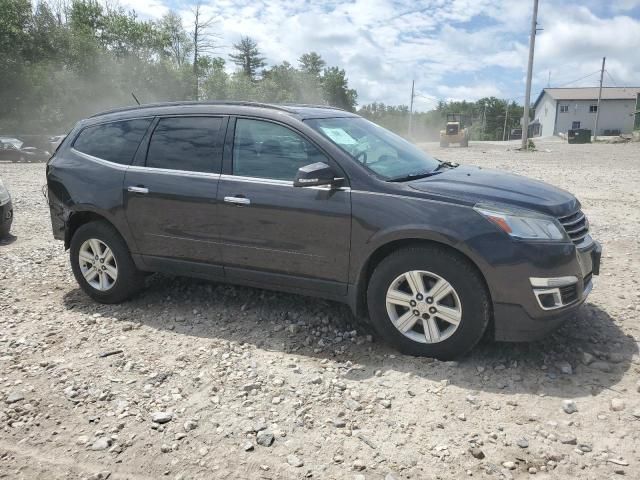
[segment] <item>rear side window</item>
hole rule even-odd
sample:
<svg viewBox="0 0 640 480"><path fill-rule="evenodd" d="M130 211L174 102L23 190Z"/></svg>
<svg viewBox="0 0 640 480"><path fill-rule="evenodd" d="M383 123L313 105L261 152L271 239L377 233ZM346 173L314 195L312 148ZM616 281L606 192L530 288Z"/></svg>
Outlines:
<svg viewBox="0 0 640 480"><path fill-rule="evenodd" d="M146 163L147 167L187 171L217 173L221 167L221 150L219 146L218 134L222 123L222 117L169 117L160 119L157 126L152 135L149 146Z"/></svg>
<svg viewBox="0 0 640 480"><path fill-rule="evenodd" d="M118 164L129 165L147 129L151 123L151 119L134 119L86 127L75 140L73 148L83 153Z"/></svg>

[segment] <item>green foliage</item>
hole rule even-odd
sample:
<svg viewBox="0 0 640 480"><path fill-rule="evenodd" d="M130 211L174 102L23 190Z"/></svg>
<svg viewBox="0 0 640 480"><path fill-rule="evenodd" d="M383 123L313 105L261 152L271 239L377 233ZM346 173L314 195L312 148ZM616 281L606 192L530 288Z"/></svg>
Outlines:
<svg viewBox="0 0 640 480"><path fill-rule="evenodd" d="M235 52L229 55L231 61L241 69L245 76L252 80L255 80L258 69L266 66L265 59L261 55L256 42L248 36L241 38L240 42L233 45Z"/></svg>
<svg viewBox="0 0 640 480"><path fill-rule="evenodd" d="M505 129L505 112L508 112L506 128L507 138L512 128L518 127L524 109L513 102L509 103L494 97L480 99L475 102L462 101L438 102L435 109L427 112L414 112L411 132L412 140L423 141L435 141L446 124L447 113L460 113L469 119L471 123L464 125L471 130L471 140L502 140ZM365 105L358 110L359 114L403 136L409 136L409 108L405 106L387 106L381 103L374 103L369 105Z"/></svg>
<svg viewBox="0 0 640 480"><path fill-rule="evenodd" d="M10 134L43 133L56 134L65 132L78 120L101 110L133 104L132 91L143 102L193 99L196 93L193 85L199 85L198 98L203 99L253 100L267 102L326 103L351 110L355 108L357 94L348 85L345 72L337 67L328 68L321 56L312 51L301 56L299 66L284 63L267 68L256 43L247 37L243 38L230 58L231 63L239 66L237 73L230 73L224 58L207 55L206 48L194 56L194 39L178 14L170 12L157 22L139 20L135 13L97 0L48 1L32 2L28 0L0 0L0 133ZM258 69L263 69L259 78Z"/></svg>

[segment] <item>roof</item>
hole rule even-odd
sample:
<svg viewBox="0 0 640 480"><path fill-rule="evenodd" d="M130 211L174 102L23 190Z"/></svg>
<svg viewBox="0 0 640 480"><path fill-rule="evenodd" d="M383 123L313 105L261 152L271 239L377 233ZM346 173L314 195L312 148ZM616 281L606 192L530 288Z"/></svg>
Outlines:
<svg viewBox="0 0 640 480"><path fill-rule="evenodd" d="M327 105L291 104L276 104L240 101L182 101L180 102L167 102L146 104L117 108L94 114L89 118L138 115L141 113L150 115L174 113L215 113L230 114L234 113L269 112L273 114L285 114L294 115L300 118L316 118L336 116L354 116L356 115L339 108Z"/></svg>
<svg viewBox="0 0 640 480"><path fill-rule="evenodd" d="M584 87L580 88L544 88L534 103L534 107L536 107L545 93L555 100L597 100L599 87ZM640 91L640 87L602 87L602 100L635 100Z"/></svg>

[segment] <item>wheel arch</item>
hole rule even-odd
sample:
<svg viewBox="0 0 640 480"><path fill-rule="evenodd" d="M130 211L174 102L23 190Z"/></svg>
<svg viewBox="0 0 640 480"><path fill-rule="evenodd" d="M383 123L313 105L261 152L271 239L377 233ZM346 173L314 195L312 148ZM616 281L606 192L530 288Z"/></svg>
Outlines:
<svg viewBox="0 0 640 480"><path fill-rule="evenodd" d="M65 236L64 241L65 249L69 248L72 239L75 233L81 226L94 221L102 221L108 224L115 229L127 244L126 238L116 224L106 216L93 210L77 210L70 213L65 223Z"/></svg>
<svg viewBox="0 0 640 480"><path fill-rule="evenodd" d="M485 287L491 306L491 291L485 276L477 263L470 255L456 247L442 241L416 237L411 237L391 240L375 248L366 259L359 272L355 285L355 295L351 303L351 307L356 315L361 317L367 313L367 300L366 295L367 289L371 275L379 263L390 254L400 249L414 247L418 247L433 246L445 249L457 256L471 266L479 276Z"/></svg>

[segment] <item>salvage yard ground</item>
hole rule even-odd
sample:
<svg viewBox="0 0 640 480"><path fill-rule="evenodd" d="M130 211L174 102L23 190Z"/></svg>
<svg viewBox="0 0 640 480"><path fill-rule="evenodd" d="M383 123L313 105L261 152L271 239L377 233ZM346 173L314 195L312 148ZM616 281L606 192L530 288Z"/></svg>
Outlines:
<svg viewBox="0 0 640 480"><path fill-rule="evenodd" d="M322 300L159 275L149 277L146 290L130 302L116 306L98 305L81 293L73 280L64 247L52 238L48 210L40 188L45 183L44 164L0 164L0 174L14 195L14 237L0 244L0 479L300 479L381 479L540 478L640 478L640 362L638 348L640 309L640 144L571 145L552 139L537 142L538 153L515 153L515 144L474 143L467 149L424 146L440 159L512 171L553 183L576 194L590 220L592 232L604 245L602 273L578 318L544 340L529 344L484 343L456 363L402 356L370 336L365 326L356 323L346 307Z"/></svg>

